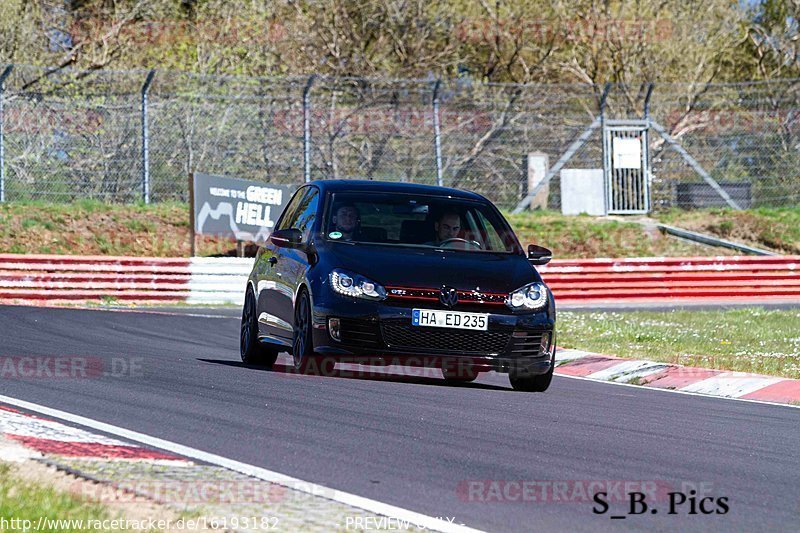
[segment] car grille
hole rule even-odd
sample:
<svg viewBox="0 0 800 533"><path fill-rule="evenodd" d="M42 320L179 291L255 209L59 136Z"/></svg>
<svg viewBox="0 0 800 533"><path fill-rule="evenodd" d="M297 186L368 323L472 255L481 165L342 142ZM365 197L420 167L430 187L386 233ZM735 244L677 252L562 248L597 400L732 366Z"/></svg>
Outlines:
<svg viewBox="0 0 800 533"><path fill-rule="evenodd" d="M366 320L342 318L340 323L340 327L342 342L351 345L366 347L378 347L382 344L379 327L376 320Z"/></svg>
<svg viewBox="0 0 800 533"><path fill-rule="evenodd" d="M420 350L434 350L438 352L449 352L483 354L493 354L505 352L511 333L510 331L488 331L450 330L438 328L423 328L409 325L408 320L387 320L382 323L384 341L389 348Z"/></svg>
<svg viewBox="0 0 800 533"><path fill-rule="evenodd" d="M402 305L413 306L418 305L422 302L429 306L434 305L438 308L444 308L439 299L441 293L441 289L424 288L414 288L396 287L388 286L386 289L388 293L388 298L392 300L394 305ZM458 290L458 307L461 311L466 307L476 308L486 313L486 306L492 306L496 307L505 305L506 294L492 293L483 293L475 291L470 291Z"/></svg>

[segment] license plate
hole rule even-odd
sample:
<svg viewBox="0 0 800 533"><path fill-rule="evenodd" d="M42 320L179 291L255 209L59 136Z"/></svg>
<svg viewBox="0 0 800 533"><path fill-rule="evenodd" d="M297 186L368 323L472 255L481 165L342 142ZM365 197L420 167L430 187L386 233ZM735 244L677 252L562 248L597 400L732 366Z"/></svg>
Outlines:
<svg viewBox="0 0 800 533"><path fill-rule="evenodd" d="M474 330L488 330L488 314L437 310L413 309L412 314L412 326L420 326L463 329Z"/></svg>

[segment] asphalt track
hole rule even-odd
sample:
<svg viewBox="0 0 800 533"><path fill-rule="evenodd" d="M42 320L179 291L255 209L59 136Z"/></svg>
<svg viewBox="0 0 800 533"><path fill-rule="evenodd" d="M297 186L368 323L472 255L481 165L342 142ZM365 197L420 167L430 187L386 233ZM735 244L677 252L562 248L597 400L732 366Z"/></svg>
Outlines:
<svg viewBox="0 0 800 533"><path fill-rule="evenodd" d="M488 531L617 530L675 530L796 531L800 518L800 409L694 396L557 377L546 394L513 393L504 376L489 374L469 386L445 386L439 378L403 376L365 379L292 375L281 366L272 372L241 365L237 351L238 320L222 317L46 308L0 307L0 356L86 356L135 362L140 370L121 377L0 379L0 394L77 414L433 516L455 517L457 522ZM571 488L592 481L645 481L680 489L703 488L709 496L728 498L728 514L688 515L688 503L678 515L669 515L664 499L649 503L660 511L613 521L609 515L623 515L628 505L614 505L606 515L592 514L593 501L524 501L472 502L460 489L469 480L508 482L524 480L567 482ZM193 314L213 314L201 309Z"/></svg>

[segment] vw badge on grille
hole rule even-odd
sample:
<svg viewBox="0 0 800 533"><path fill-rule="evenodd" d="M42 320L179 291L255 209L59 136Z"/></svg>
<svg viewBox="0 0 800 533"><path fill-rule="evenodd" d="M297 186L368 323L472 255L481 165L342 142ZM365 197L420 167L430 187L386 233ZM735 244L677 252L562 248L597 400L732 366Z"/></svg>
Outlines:
<svg viewBox="0 0 800 533"><path fill-rule="evenodd" d="M452 287L444 286L441 289L439 297L441 303L446 307L451 308L455 306L458 302L458 294L456 289Z"/></svg>

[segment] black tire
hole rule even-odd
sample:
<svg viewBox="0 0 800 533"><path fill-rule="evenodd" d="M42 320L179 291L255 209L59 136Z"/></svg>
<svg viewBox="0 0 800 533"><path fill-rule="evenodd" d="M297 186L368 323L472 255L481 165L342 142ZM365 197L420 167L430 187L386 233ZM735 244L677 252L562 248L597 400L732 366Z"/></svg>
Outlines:
<svg viewBox="0 0 800 533"><path fill-rule="evenodd" d="M449 383L467 383L475 381L477 378L479 373L470 368L464 367L451 368L449 367L444 367L441 369L444 380Z"/></svg>
<svg viewBox="0 0 800 533"><path fill-rule="evenodd" d="M305 372L314 354L312 336L311 311L310 300L308 294L305 290L301 290L295 305L294 336L292 353L295 370L302 373Z"/></svg>
<svg viewBox="0 0 800 533"><path fill-rule="evenodd" d="M240 353L242 361L247 365L260 366L271 368L277 359L279 350L263 345L258 339L258 321L255 297L251 288L248 287L243 308L240 335Z"/></svg>
<svg viewBox="0 0 800 533"><path fill-rule="evenodd" d="M523 372L516 371L509 374L509 380L513 389L517 391L526 392L544 392L549 388L554 372L554 367L551 367L547 373L538 375L529 375Z"/></svg>

